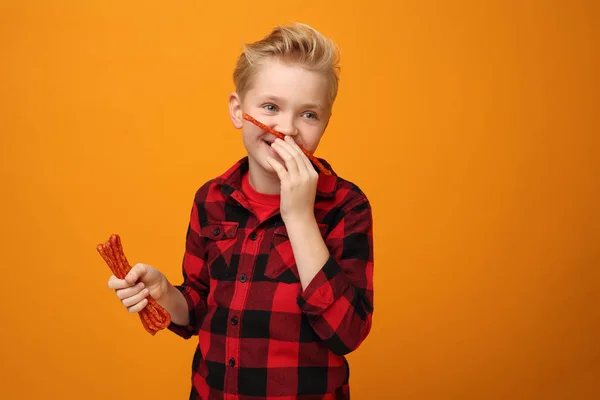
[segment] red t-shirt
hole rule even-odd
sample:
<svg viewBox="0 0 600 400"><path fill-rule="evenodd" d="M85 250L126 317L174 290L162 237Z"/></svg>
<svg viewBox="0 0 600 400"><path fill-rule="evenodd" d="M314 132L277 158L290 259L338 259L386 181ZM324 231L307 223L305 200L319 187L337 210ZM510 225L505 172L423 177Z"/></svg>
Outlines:
<svg viewBox="0 0 600 400"><path fill-rule="evenodd" d="M257 192L251 185L249 181L249 174L245 173L242 179L242 190L249 202L259 221L263 221L279 208L280 204L280 195L278 194L274 195Z"/></svg>

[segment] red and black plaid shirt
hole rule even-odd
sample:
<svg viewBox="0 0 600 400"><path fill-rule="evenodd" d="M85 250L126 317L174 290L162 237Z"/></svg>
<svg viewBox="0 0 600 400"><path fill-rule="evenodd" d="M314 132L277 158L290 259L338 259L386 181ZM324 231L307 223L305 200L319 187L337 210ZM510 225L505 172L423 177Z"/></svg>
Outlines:
<svg viewBox="0 0 600 400"><path fill-rule="evenodd" d="M190 322L188 326L171 325L169 329L186 339L198 334L199 343L193 359L191 399L282 400L330 400L349 399L349 366L344 356L358 347L370 331L373 308L373 260L372 215L369 201L357 186L337 176L320 174L315 203L315 216L331 256L304 291L302 289L290 242L278 210L263 222L259 222L241 189L243 175L248 172L248 161L245 157L221 176L208 182L197 191L191 214L183 263L183 284L177 287L188 302Z"/></svg>

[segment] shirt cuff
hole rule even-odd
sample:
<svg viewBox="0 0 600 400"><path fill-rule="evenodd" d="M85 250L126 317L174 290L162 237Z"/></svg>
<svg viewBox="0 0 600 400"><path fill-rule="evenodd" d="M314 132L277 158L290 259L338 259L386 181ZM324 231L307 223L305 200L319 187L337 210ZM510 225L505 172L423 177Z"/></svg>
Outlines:
<svg viewBox="0 0 600 400"><path fill-rule="evenodd" d="M331 255L325 264L297 299L297 303L301 310L311 318L316 319L344 293L351 284L337 261Z"/></svg>
<svg viewBox="0 0 600 400"><path fill-rule="evenodd" d="M178 325L172 322L170 324L168 327L169 330L185 339L189 339L196 333L195 330L196 323L195 318L195 305L191 297L185 287L181 286L174 285L174 287L180 291L183 295L186 301L188 309L189 320L189 324L186 326Z"/></svg>

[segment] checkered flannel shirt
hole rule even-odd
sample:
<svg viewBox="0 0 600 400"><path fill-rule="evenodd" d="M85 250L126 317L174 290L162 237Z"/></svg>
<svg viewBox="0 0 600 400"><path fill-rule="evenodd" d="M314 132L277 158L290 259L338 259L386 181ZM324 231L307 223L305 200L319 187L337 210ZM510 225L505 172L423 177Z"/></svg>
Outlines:
<svg viewBox="0 0 600 400"><path fill-rule="evenodd" d="M368 199L356 185L337 176L320 174L315 203L315 216L323 238L330 252L330 257L306 288L302 289L290 242L278 210L264 222L259 223L241 189L243 175L249 171L247 157L240 160L222 175L204 184L196 193L187 232L183 268L183 283L176 286L185 297L189 310L189 326L170 325L170 330L187 339L197 334L198 344L192 363L191 399L282 400L334 400L349 399L349 366L344 355L354 350L362 343L370 331L373 309L373 259L372 214ZM324 160L319 160L331 170L331 166Z"/></svg>

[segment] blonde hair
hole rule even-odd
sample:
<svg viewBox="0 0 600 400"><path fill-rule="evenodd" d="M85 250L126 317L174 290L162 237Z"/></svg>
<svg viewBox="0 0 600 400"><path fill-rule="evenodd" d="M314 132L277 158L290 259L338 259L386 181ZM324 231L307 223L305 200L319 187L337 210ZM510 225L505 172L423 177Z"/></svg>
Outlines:
<svg viewBox="0 0 600 400"><path fill-rule="evenodd" d="M328 100L331 108L338 92L339 69L339 52L335 44L315 29L305 24L295 23L289 25L277 26L269 34L259 41L244 46L244 50L238 59L233 75L236 92L243 98L245 94L251 87L253 78L259 70L262 62L273 58L288 62L296 63L307 69L325 74L330 85Z"/></svg>

